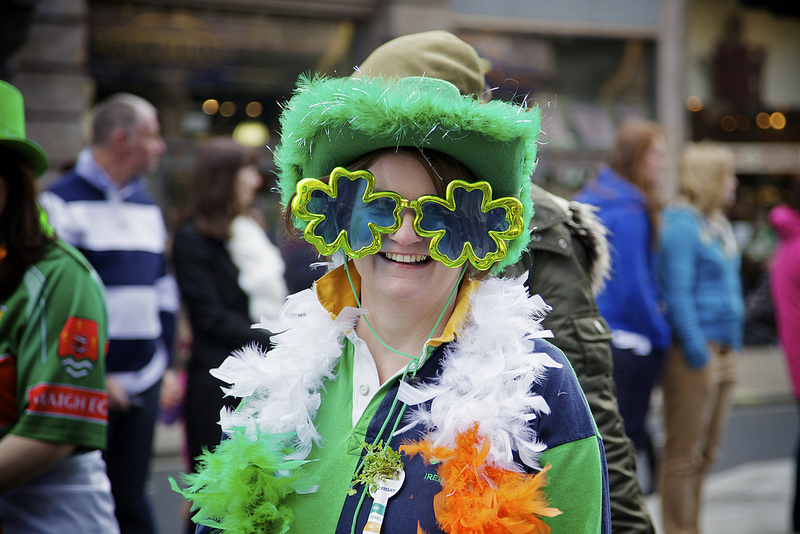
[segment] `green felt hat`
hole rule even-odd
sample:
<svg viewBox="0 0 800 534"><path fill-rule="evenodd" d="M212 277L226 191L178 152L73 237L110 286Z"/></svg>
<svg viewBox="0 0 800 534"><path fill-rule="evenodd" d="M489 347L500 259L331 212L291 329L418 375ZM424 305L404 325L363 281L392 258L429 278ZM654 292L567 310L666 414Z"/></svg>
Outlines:
<svg viewBox="0 0 800 534"><path fill-rule="evenodd" d="M5 146L19 152L29 161L36 176L43 174L48 169L48 157L42 148L34 142L26 138L24 107L23 97L19 90L7 82L0 81L0 146Z"/></svg>
<svg viewBox="0 0 800 534"><path fill-rule="evenodd" d="M477 178L491 184L494 198L513 196L522 201L525 229L521 236L508 243L508 255L494 267L498 268L515 263L529 239L528 225L534 211L530 197L530 177L534 169L540 124L540 110L500 101L482 103L470 96L462 96L456 86L444 80L425 77L411 77L389 80L382 78L302 78L293 96L285 106L281 118L281 143L274 154L279 173L279 188L283 205L288 206L298 181L304 178L326 177L335 167L347 165L363 155L378 149L397 147L413 147L438 151L453 157L471 170Z"/></svg>

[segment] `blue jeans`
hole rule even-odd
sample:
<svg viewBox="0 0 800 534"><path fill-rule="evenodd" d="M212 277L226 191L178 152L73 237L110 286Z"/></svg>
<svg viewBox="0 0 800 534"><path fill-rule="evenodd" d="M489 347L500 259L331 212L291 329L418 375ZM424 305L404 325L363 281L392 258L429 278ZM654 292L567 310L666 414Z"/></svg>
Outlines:
<svg viewBox="0 0 800 534"><path fill-rule="evenodd" d="M647 356L635 355L631 349L619 349L612 345L613 369L613 377L617 390L617 399L620 413L624 420L626 433L638 451L650 454L652 450L651 438L646 426L646 420L649 409L651 392L660 379L666 359L667 351L663 349L655 349Z"/></svg>
<svg viewBox="0 0 800 534"><path fill-rule="evenodd" d="M107 465L107 470L116 507L115 513L120 526L121 534L155 534L157 529L152 507L147 497L145 488L150 471L150 463L153 452L153 441L157 416L159 411L160 381L149 389L131 398L131 407L128 411L109 410L108 425L108 446L103 456Z"/></svg>

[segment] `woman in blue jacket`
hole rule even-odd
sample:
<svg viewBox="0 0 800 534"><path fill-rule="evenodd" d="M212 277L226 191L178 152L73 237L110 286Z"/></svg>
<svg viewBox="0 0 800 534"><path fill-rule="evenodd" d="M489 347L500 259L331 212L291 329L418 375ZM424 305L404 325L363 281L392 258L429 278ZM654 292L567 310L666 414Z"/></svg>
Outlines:
<svg viewBox="0 0 800 534"><path fill-rule="evenodd" d="M661 244L660 272L667 303L667 316L675 334L675 342L667 360L662 381L666 436L659 480L665 533L698 532L701 489L704 477L717 456L719 440L724 429L737 369L736 354L741 351L744 311L739 271L740 257L729 222L721 210L733 200L737 183L733 170L733 156L730 151L712 143L698 143L685 148L680 161L679 197L664 211Z"/></svg>
<svg viewBox="0 0 800 534"><path fill-rule="evenodd" d="M665 167L665 137L657 124L647 121L632 121L621 125L608 164L573 199L596 206L598 215L609 231L609 243L612 250L612 272L605 291L597 297L598 308L612 329L612 352L614 363L614 380L617 387L619 408L625 422L625 430L639 452L647 455L652 473L654 466L653 448L646 424L650 395L660 376L670 339L669 327L664 316L656 274L657 263L658 201L656 191Z"/></svg>

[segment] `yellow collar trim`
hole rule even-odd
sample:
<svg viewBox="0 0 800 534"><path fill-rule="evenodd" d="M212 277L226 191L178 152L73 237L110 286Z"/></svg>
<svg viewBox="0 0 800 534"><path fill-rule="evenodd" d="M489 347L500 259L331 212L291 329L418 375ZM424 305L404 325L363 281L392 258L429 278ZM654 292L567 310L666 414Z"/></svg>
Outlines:
<svg viewBox="0 0 800 534"><path fill-rule="evenodd" d="M326 274L315 282L314 289L321 304L329 313L334 320L345 307L357 307L356 300L352 292L344 266L340 266ZM457 294L455 308L440 337L429 340L428 345L435 347L453 340L460 329L468 313L470 296L478 287L480 283L474 280L464 280ZM360 292L361 277L351 260L349 269L354 287Z"/></svg>

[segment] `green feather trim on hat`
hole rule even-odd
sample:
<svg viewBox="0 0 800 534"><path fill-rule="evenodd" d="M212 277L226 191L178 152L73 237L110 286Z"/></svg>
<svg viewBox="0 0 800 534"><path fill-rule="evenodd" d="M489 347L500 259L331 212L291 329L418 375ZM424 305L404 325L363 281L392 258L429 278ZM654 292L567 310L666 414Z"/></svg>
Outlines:
<svg viewBox="0 0 800 534"><path fill-rule="evenodd" d="M480 102L470 96L462 96L454 85L438 78L412 77L389 80L381 78L315 78L301 77L294 95L286 105L281 117L281 144L276 150L276 163L279 169L279 188L283 204L287 207L299 179L326 177L336 166L346 166L364 154L383 148L414 147L442 152L454 158L469 168L479 180L485 180L492 186L493 198L512 196L522 201L525 230L521 236L509 242L507 256L493 268L498 269L516 262L529 239L529 223L534 211L530 197L530 178L535 166L540 122L540 110L500 101Z"/></svg>

